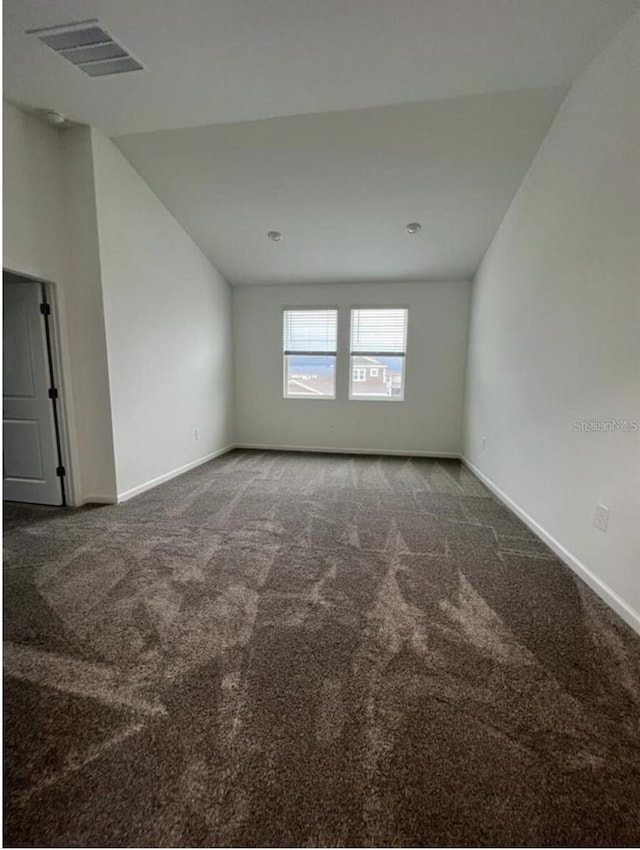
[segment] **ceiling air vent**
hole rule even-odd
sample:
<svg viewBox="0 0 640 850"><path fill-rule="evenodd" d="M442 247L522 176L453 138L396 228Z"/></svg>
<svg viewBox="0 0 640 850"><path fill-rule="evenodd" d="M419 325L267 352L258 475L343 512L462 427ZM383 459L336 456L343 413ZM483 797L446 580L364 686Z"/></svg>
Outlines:
<svg viewBox="0 0 640 850"><path fill-rule="evenodd" d="M26 31L30 35L35 35L49 48L91 77L111 75L141 70L145 67L131 55L129 51L116 41L96 19L92 19L69 24Z"/></svg>

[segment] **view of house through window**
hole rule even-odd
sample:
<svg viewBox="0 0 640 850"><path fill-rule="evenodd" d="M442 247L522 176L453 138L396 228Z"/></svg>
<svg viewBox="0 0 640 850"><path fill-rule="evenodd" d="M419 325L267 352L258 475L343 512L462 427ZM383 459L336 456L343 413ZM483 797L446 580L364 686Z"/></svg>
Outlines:
<svg viewBox="0 0 640 850"><path fill-rule="evenodd" d="M368 308L366 309L352 309L351 314L351 324L350 399L404 400L404 385L407 325L407 310L403 308Z"/></svg>
<svg viewBox="0 0 640 850"><path fill-rule="evenodd" d="M284 358L284 397L289 398L301 398L310 399L335 398L335 372L337 341L337 310L333 309L312 310L308 309L284 310L283 344Z"/></svg>
<svg viewBox="0 0 640 850"><path fill-rule="evenodd" d="M406 308L360 308L351 310L351 327L349 399L403 400L406 352L407 312ZM288 398L321 399L335 398L338 313L336 309L290 309L283 312L284 395Z"/></svg>

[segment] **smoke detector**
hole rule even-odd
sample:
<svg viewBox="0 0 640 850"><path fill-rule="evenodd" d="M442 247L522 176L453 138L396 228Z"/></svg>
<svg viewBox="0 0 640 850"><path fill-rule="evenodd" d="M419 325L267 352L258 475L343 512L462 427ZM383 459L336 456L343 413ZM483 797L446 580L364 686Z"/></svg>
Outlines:
<svg viewBox="0 0 640 850"><path fill-rule="evenodd" d="M55 126L59 127L65 124L67 120L65 115L59 112L51 110L44 111L44 116L48 122Z"/></svg>
<svg viewBox="0 0 640 850"><path fill-rule="evenodd" d="M91 77L112 75L141 70L145 67L94 18L84 21L25 31L29 35L34 35L46 46Z"/></svg>

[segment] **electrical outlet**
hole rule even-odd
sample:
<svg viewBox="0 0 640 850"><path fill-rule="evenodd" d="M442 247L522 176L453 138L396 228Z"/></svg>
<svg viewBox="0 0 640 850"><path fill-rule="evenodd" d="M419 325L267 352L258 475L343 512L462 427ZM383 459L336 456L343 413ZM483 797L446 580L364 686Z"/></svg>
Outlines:
<svg viewBox="0 0 640 850"><path fill-rule="evenodd" d="M482 437L482 450L485 450L486 442L486 437Z"/></svg>
<svg viewBox="0 0 640 850"><path fill-rule="evenodd" d="M594 525L600 530L604 532L607 531L609 515L609 509L605 506L599 503L596 507L596 512L595 516Z"/></svg>
<svg viewBox="0 0 640 850"><path fill-rule="evenodd" d="M195 428L194 431L194 438L197 442L200 438L200 430L199 428Z"/></svg>

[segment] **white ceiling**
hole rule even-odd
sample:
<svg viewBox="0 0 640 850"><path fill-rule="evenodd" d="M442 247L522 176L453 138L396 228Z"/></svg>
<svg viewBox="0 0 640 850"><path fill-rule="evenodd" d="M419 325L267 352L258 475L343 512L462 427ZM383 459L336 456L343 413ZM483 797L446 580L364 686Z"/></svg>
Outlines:
<svg viewBox="0 0 640 850"><path fill-rule="evenodd" d="M559 106L564 90L544 90L491 94L419 104L303 116L118 137L115 142L230 283L282 283L360 280L469 278L475 270L516 191ZM404 225L417 219L423 230L412 238L405 233ZM265 238L268 230L280 230L285 238L276 244Z"/></svg>
<svg viewBox="0 0 640 850"><path fill-rule="evenodd" d="M110 134L181 224L232 283L304 282L468 277L474 272L572 81L640 6L640 0L54 0L4 0L4 96L27 107L55 109ZM144 72L90 79L24 30L96 18L146 66ZM402 226L416 219L424 226L418 237L407 237ZM269 229L283 230L284 241L275 245L265 238Z"/></svg>
<svg viewBox="0 0 640 850"><path fill-rule="evenodd" d="M639 6L637 0L4 0L4 96L27 105L60 110L75 120L97 126L109 135L439 99L486 92L567 85ZM96 16L149 70L93 80L58 56L24 30L91 18Z"/></svg>

